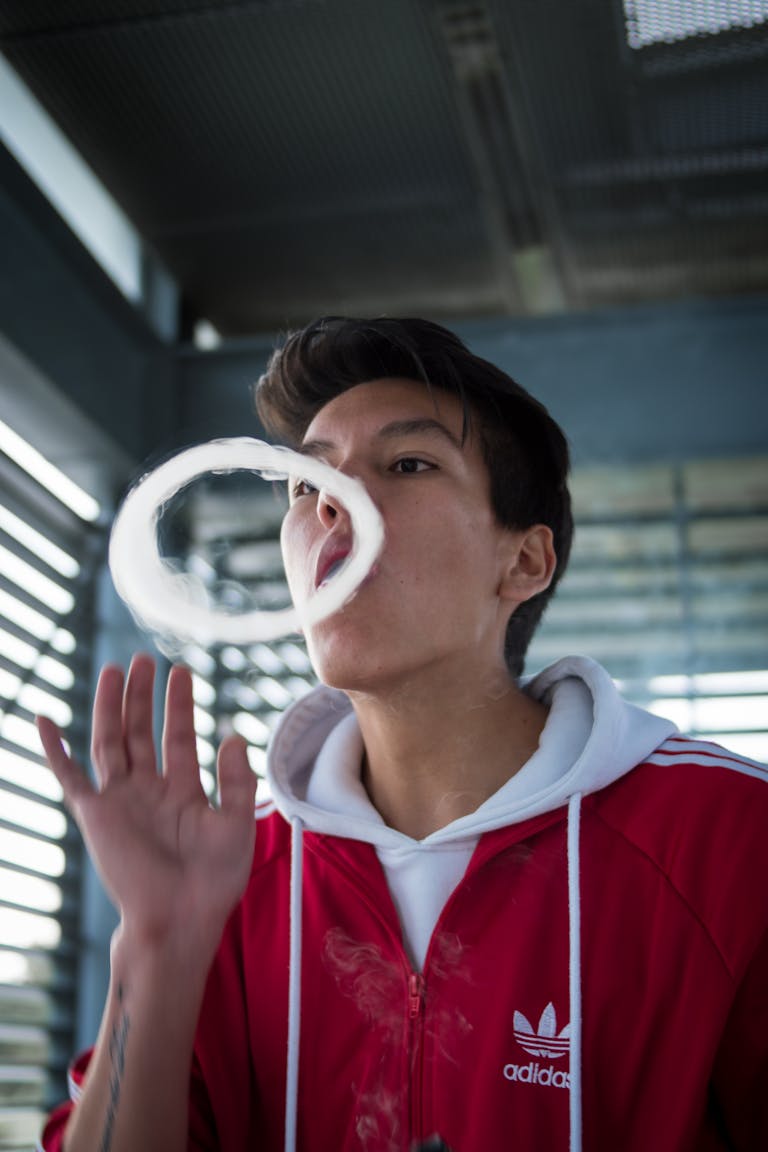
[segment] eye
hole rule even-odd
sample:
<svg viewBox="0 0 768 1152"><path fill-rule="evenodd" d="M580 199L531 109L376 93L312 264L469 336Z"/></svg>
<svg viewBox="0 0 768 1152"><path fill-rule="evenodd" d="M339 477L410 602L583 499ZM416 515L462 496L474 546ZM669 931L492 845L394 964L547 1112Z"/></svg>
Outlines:
<svg viewBox="0 0 768 1152"><path fill-rule="evenodd" d="M416 457L403 457L393 463L392 470L397 473L409 475L419 473L427 470L434 469L434 465L426 461Z"/></svg>
<svg viewBox="0 0 768 1152"><path fill-rule="evenodd" d="M290 482L289 494L292 500L318 491L311 483L304 479L298 478Z"/></svg>

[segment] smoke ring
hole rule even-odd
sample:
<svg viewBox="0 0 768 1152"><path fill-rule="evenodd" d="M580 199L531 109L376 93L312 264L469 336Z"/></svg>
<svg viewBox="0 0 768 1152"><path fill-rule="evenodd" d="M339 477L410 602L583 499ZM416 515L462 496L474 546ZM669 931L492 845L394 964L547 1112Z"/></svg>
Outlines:
<svg viewBox="0 0 768 1152"><path fill-rule="evenodd" d="M113 522L109 546L109 565L115 589L144 628L161 636L208 646L219 643L239 645L273 640L315 623L339 610L354 595L381 551L384 539L383 521L362 483L320 460L249 437L217 439L184 450L142 477L126 496ZM284 479L292 473L325 490L343 504L350 517L354 545L342 568L307 601L300 616L294 607L273 611L256 610L236 615L212 608L192 595L183 577L175 574L158 552L157 527L163 505L187 484L207 473L226 474L238 470L255 472L269 480Z"/></svg>

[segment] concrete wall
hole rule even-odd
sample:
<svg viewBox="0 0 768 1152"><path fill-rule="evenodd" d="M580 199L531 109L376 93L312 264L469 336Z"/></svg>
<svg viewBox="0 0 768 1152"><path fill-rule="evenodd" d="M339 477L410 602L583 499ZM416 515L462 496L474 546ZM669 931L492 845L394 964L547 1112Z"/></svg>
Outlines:
<svg viewBox="0 0 768 1152"><path fill-rule="evenodd" d="M570 437L576 464L613 463L756 454L768 451L768 298L679 302L605 312L532 319L498 319L453 325L474 351L506 370L548 406ZM189 438L259 433L250 401L250 386L262 369L271 345L267 340L242 341L209 353L186 352L179 361L180 416Z"/></svg>
<svg viewBox="0 0 768 1152"><path fill-rule="evenodd" d="M760 453L768 451L768 298L677 302L597 313L510 323L497 322L462 326L462 333L475 351L503 367L544 402L569 433L576 463L633 462Z"/></svg>

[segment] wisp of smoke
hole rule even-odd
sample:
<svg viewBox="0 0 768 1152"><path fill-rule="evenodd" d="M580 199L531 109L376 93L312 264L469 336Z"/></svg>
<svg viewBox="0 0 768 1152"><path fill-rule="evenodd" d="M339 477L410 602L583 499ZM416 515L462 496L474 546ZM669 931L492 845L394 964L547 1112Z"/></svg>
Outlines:
<svg viewBox="0 0 768 1152"><path fill-rule="evenodd" d="M109 566L115 588L143 629L168 642L191 642L206 647L218 644L242 645L269 641L314 624L342 608L354 595L380 553L384 539L383 521L362 483L317 459L249 437L218 439L183 450L143 476L127 494L114 520L109 544ZM272 611L255 610L237 614L212 606L200 587L178 572L159 554L157 526L164 505L184 487L206 473L224 474L236 471L252 471L273 482L294 474L339 500L350 516L354 547L341 568L310 598L299 617L294 607Z"/></svg>

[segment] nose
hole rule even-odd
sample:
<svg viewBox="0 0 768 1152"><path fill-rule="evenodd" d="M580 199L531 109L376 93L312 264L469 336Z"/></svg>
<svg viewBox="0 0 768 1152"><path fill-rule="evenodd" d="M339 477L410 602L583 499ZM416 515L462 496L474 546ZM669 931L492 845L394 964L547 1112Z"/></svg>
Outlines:
<svg viewBox="0 0 768 1152"><path fill-rule="evenodd" d="M336 522L339 517L348 517L347 510L338 498L323 487L319 492L316 507L318 517L325 528L330 528Z"/></svg>

